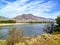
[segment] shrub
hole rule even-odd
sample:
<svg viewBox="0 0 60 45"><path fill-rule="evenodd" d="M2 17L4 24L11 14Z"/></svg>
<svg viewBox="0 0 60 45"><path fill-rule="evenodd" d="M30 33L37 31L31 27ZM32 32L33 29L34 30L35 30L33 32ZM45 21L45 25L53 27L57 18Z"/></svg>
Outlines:
<svg viewBox="0 0 60 45"><path fill-rule="evenodd" d="M16 30L16 28L13 28L13 30L9 30L7 41L7 45L13 45L21 41L23 36L23 31L21 30Z"/></svg>
<svg viewBox="0 0 60 45"><path fill-rule="evenodd" d="M60 16L58 16L56 20L56 22L60 27Z"/></svg>

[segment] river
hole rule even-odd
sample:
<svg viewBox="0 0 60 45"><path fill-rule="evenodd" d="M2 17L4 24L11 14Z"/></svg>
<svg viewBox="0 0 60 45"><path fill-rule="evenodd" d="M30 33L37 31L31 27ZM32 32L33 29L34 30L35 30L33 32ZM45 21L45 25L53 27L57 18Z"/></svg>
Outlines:
<svg viewBox="0 0 60 45"><path fill-rule="evenodd" d="M1 24L0 29L0 39L5 39L9 36L8 35L9 30L13 30L13 28L16 28L14 30L23 30L25 36L34 36L39 34L43 34L47 32L44 31L45 25L48 25L45 23L33 23L35 24L31 23L33 24L23 24L11 25L4 25L2 26Z"/></svg>

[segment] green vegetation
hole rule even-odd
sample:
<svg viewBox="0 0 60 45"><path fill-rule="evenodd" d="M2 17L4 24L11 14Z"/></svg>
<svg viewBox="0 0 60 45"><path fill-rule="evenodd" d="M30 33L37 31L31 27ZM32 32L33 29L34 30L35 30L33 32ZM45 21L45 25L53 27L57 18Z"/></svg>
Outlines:
<svg viewBox="0 0 60 45"><path fill-rule="evenodd" d="M50 22L36 22L31 21L27 22L17 22L20 23L52 23Z"/></svg>
<svg viewBox="0 0 60 45"><path fill-rule="evenodd" d="M57 25L55 25L54 32L55 33L60 33L60 16L58 16L56 20Z"/></svg>
<svg viewBox="0 0 60 45"><path fill-rule="evenodd" d="M26 22L29 23L52 23L50 22Z"/></svg>
<svg viewBox="0 0 60 45"><path fill-rule="evenodd" d="M59 27L60 25L60 16L58 16L56 20L56 22L58 25Z"/></svg>
<svg viewBox="0 0 60 45"><path fill-rule="evenodd" d="M16 21L12 20L0 20L0 23L16 23Z"/></svg>

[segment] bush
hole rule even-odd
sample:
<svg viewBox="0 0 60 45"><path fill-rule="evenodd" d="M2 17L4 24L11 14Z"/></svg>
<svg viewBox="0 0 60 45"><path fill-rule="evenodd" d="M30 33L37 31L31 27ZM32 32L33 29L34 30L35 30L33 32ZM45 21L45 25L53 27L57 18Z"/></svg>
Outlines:
<svg viewBox="0 0 60 45"><path fill-rule="evenodd" d="M55 32L60 32L60 28L57 24L54 29Z"/></svg>
<svg viewBox="0 0 60 45"><path fill-rule="evenodd" d="M13 30L9 30L8 37L6 41L7 43L7 45L14 45L22 40L23 35L23 31L21 30L16 30L16 28L11 29Z"/></svg>
<svg viewBox="0 0 60 45"><path fill-rule="evenodd" d="M60 27L60 16L58 16L56 20L56 22Z"/></svg>

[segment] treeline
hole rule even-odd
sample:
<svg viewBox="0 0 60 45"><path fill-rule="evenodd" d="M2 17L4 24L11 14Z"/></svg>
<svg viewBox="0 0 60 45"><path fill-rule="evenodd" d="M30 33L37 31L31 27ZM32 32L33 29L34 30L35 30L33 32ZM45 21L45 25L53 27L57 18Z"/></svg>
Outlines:
<svg viewBox="0 0 60 45"><path fill-rule="evenodd" d="M0 23L16 23L16 21L12 20L0 20Z"/></svg>
<svg viewBox="0 0 60 45"><path fill-rule="evenodd" d="M25 22L28 23L52 23L50 22L43 21L41 22L36 22L38 21L34 22L30 21L31 22Z"/></svg>
<svg viewBox="0 0 60 45"><path fill-rule="evenodd" d="M19 23L51 23L53 21L49 22L43 21L41 22L39 22L35 21L37 22L31 21L27 21L29 22L20 21L22 22L16 22Z"/></svg>

